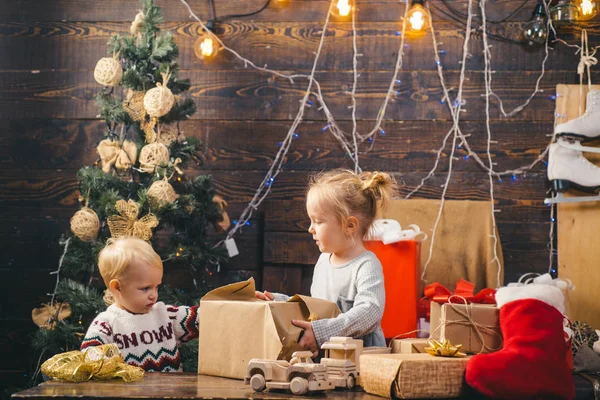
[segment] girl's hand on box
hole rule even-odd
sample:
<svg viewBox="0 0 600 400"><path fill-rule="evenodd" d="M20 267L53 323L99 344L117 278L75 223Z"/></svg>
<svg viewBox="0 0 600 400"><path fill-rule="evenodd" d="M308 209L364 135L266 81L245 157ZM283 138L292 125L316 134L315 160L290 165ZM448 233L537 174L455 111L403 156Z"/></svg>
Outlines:
<svg viewBox="0 0 600 400"><path fill-rule="evenodd" d="M300 328L305 329L299 343L304 349L308 350L313 352L313 357L317 357L319 353L319 350L314 333L311 322L299 320L292 320L292 324Z"/></svg>
<svg viewBox="0 0 600 400"><path fill-rule="evenodd" d="M274 295L271 293L265 290L264 292L256 291L255 290L255 295L257 299L268 301L270 301L274 300Z"/></svg>

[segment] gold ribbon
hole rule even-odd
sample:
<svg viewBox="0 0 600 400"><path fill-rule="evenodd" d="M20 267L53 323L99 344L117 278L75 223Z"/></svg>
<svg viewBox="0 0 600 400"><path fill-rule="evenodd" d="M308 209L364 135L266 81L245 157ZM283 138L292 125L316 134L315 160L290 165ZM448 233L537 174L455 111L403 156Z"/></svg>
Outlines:
<svg viewBox="0 0 600 400"><path fill-rule="evenodd" d="M116 344L106 344L104 345L90 347L83 351L78 350L59 354L54 356L42 364L41 369L42 373L52 378L75 382L81 382L93 379L105 379L120 378L127 382L132 382L142 380L145 371L139 367L129 365L125 363Z"/></svg>
<svg viewBox="0 0 600 400"><path fill-rule="evenodd" d="M105 173L109 173L113 165L119 170L127 170L131 168L135 162L137 157L137 148L134 142L125 140L122 146L119 142L108 139L105 139L100 142L97 148L97 151L102 161L102 169Z"/></svg>
<svg viewBox="0 0 600 400"><path fill-rule="evenodd" d="M108 217L107 220L112 237L116 238L126 236L135 236L147 241L152 237L152 228L157 227L159 222L157 217L150 213L138 220L139 208L139 204L130 199L127 203L125 200L119 200L115 206L120 215L113 215Z"/></svg>
<svg viewBox="0 0 600 400"><path fill-rule="evenodd" d="M440 341L433 339L426 341L430 346L423 349L428 353L434 356L449 357L464 357L467 355L459 350L463 349L461 344L456 345L452 345L450 341L446 339Z"/></svg>

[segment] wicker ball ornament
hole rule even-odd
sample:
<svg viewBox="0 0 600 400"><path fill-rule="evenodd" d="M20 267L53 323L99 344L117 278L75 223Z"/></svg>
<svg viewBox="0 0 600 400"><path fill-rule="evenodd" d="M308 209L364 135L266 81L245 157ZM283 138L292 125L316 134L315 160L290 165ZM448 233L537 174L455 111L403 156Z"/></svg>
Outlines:
<svg viewBox="0 0 600 400"><path fill-rule="evenodd" d="M165 205L174 203L179 196L175 191L171 184L165 179L158 181L154 182L148 190L147 195L148 193L149 202L152 207L161 207Z"/></svg>
<svg viewBox="0 0 600 400"><path fill-rule="evenodd" d="M85 242L89 242L93 241L97 238L100 228L100 222L96 213L90 207L85 207L75 213L70 222L71 231L81 240Z"/></svg>
<svg viewBox="0 0 600 400"><path fill-rule="evenodd" d="M169 160L169 150L164 144L160 143L152 143L143 147L140 153L140 170L147 173L153 173L156 167L162 164L167 164Z"/></svg>
<svg viewBox="0 0 600 400"><path fill-rule="evenodd" d="M102 85L112 87L119 84L121 80L123 71L120 63L116 58L106 57L99 60L96 65L94 72L94 77L97 82Z"/></svg>
<svg viewBox="0 0 600 400"><path fill-rule="evenodd" d="M143 101L144 106L149 116L157 118L164 116L170 111L174 104L175 98L172 92L167 86L169 76L163 73L163 83L158 82L156 87L147 91L145 95Z"/></svg>

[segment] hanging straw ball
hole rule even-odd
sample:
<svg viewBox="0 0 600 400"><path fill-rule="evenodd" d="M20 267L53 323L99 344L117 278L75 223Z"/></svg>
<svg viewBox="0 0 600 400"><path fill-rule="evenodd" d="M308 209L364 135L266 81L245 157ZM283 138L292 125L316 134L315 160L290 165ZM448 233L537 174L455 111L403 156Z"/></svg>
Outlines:
<svg viewBox="0 0 600 400"><path fill-rule="evenodd" d="M157 118L165 115L170 111L174 104L175 98L172 92L167 86L169 76L163 73L163 83L158 82L156 87L147 91L143 100L144 106L149 116Z"/></svg>
<svg viewBox="0 0 600 400"><path fill-rule="evenodd" d="M102 85L112 87L120 83L122 77L123 71L120 63L117 59L109 57L101 58L96 65L94 73L94 77L97 82Z"/></svg>
<svg viewBox="0 0 600 400"><path fill-rule="evenodd" d="M148 190L147 194L149 199L150 205L154 207L161 207L165 205L170 204L175 202L179 196L175 191L171 184L166 180L162 180L154 182Z"/></svg>
<svg viewBox="0 0 600 400"><path fill-rule="evenodd" d="M169 150L164 144L160 143L152 143L143 147L140 154L140 169L144 172L149 173L153 173L156 167L162 164L168 163L169 159Z"/></svg>
<svg viewBox="0 0 600 400"><path fill-rule="evenodd" d="M100 227L100 222L96 213L90 207L85 207L74 214L70 221L71 232L81 240L85 242L90 242L95 240L98 235Z"/></svg>
<svg viewBox="0 0 600 400"><path fill-rule="evenodd" d="M160 125L160 132L158 135L158 142L163 144L168 147L171 143L177 139L179 132L176 125L173 124L169 125Z"/></svg>

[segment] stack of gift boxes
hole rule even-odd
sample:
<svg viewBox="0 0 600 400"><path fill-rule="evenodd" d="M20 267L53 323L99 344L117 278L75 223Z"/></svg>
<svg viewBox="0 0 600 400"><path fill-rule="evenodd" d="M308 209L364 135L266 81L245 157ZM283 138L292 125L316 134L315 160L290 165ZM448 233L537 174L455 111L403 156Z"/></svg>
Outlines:
<svg viewBox="0 0 600 400"><path fill-rule="evenodd" d="M386 397L411 398L459 397L464 391L464 376L466 365L471 355L496 351L502 349L502 337L499 324L499 311L495 304L493 289L485 289L473 295L474 285L461 279L453 293L438 283L428 285L425 290L426 301L429 305L430 325L429 338L391 339L392 354L382 355L363 355L360 360L361 368L361 383L366 392ZM431 340L460 347L460 352L453 357L444 357L431 355L425 350L435 343Z"/></svg>

